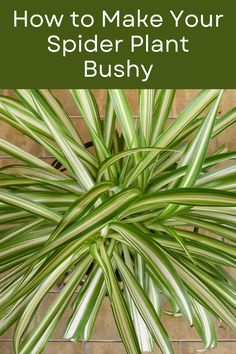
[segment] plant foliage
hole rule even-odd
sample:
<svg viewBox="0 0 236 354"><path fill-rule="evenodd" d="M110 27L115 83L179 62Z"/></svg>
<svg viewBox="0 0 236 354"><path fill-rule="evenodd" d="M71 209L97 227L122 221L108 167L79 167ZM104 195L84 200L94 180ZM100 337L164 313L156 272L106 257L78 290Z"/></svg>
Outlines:
<svg viewBox="0 0 236 354"><path fill-rule="evenodd" d="M72 90L71 93L81 113L92 143L86 145L61 105L48 90L15 90L18 99L0 96L0 118L41 145L57 161L50 164L4 139L0 139L0 150L20 161L15 165L0 168L0 221L2 229L0 239L0 334L15 325L13 346L16 354L41 353L56 329L66 309L70 309L70 316L63 336L74 341L89 340L100 308L105 296L109 297L116 325L128 354L137 354L143 351L152 351L154 341L164 354L173 353L171 342L162 322L162 315L185 318L189 325L195 327L206 348L213 348L217 341L216 329L217 321L222 321L235 330L236 285L226 269L236 265L235 233L236 219L236 151L229 152L224 145L208 154L211 140L236 121L236 108L221 116L217 115L223 94L223 90L202 90L169 125L168 120L175 94L174 90L140 90L138 120L134 118L123 90L108 90L105 117L101 119L96 101L90 90ZM29 327L43 299L58 283L63 284L59 293L34 326Z"/></svg>

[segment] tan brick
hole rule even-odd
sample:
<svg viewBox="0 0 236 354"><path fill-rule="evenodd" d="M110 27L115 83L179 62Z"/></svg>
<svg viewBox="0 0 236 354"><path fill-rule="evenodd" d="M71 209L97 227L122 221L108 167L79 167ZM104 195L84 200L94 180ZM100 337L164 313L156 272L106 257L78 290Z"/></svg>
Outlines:
<svg viewBox="0 0 236 354"><path fill-rule="evenodd" d="M2 89L0 93L1 95L15 97L15 95L12 90L8 89Z"/></svg>
<svg viewBox="0 0 236 354"><path fill-rule="evenodd" d="M180 343L178 342L174 342L173 344L172 342L173 349L175 354L181 354L180 349ZM160 349L156 346L155 347L153 353L154 354L160 354L162 353Z"/></svg>
<svg viewBox="0 0 236 354"><path fill-rule="evenodd" d="M14 330L15 326L15 324L9 329L8 330L8 331L1 335L0 340L4 339L11 340L13 339Z"/></svg>
<svg viewBox="0 0 236 354"><path fill-rule="evenodd" d="M217 142L216 138L213 138L210 142L207 153L207 155L211 155L217 148ZM172 123L173 125L174 119L175 118L169 118L166 125L165 129L167 129ZM195 132L189 136L186 140L187 141L191 140L191 139L195 134L196 136L197 130L195 130Z"/></svg>
<svg viewBox="0 0 236 354"><path fill-rule="evenodd" d="M0 168L2 167L14 165L23 165L25 164L21 161L10 157L3 157L1 158L0 159ZM41 159L49 164L51 164L55 159L54 157L50 157L46 156Z"/></svg>
<svg viewBox="0 0 236 354"><path fill-rule="evenodd" d="M113 316L113 314L109 303L109 299L106 297L103 303L101 308L93 331L92 340L119 340L120 338ZM172 340L189 339L199 339L198 335L195 329L188 326L187 322L183 318L179 318L175 319L167 315L163 315L162 320L163 324L167 330ZM220 338L224 338L228 335L226 329L220 329L219 334ZM163 308L165 309L170 308L166 300L163 298Z"/></svg>
<svg viewBox="0 0 236 354"><path fill-rule="evenodd" d="M229 267L228 269L227 267L227 271L235 281L236 279L236 268Z"/></svg>
<svg viewBox="0 0 236 354"><path fill-rule="evenodd" d="M100 310L94 329L92 340L119 340L119 336L113 316L111 308L109 303L109 299L106 297ZM185 340L189 339L194 340L200 340L197 331L193 328L189 326L187 322L183 317L177 318L173 318L169 316L164 314L162 317L162 322L170 336L171 340L175 340L174 341L183 339ZM220 327L218 322L216 324L217 331L219 339L228 338L228 329L226 325ZM167 299L163 299L163 309L168 310L166 309L170 308L166 300Z"/></svg>
<svg viewBox="0 0 236 354"><path fill-rule="evenodd" d="M229 127L220 133L216 138L217 143L217 147L219 147L224 144L225 144L230 151L235 150L236 150L236 124L234 124ZM221 114L223 114L227 112L236 106L236 90L227 90L222 101L223 101L220 108L221 112Z"/></svg>
<svg viewBox="0 0 236 354"><path fill-rule="evenodd" d="M36 315L36 321L39 321L44 315L47 310L56 298L57 298L58 294L54 293L50 293L46 295L41 303ZM64 330L67 323L69 317L71 313L71 307L72 306L68 305L64 313L56 330L52 338L55 339L62 339L63 337Z"/></svg>
<svg viewBox="0 0 236 354"><path fill-rule="evenodd" d="M177 318L173 318L169 316L164 315L162 318L162 322L168 333L171 339L172 340L176 341L177 340L201 340L195 328L189 326L186 320L182 317ZM219 323L216 323L217 334L219 339L227 339L228 337L228 327L225 325L219 326Z"/></svg>
<svg viewBox="0 0 236 354"><path fill-rule="evenodd" d="M207 155L209 156L213 154L217 149L217 140L214 138L213 138L210 143L208 148Z"/></svg>
<svg viewBox="0 0 236 354"><path fill-rule="evenodd" d="M99 312L98 317L95 324L91 340L119 340L120 338L114 319L108 297L106 297L103 302Z"/></svg>
<svg viewBox="0 0 236 354"><path fill-rule="evenodd" d="M139 98L138 95L138 90L125 90L126 95L128 100L129 105L133 114L133 115L137 116L139 114L138 107Z"/></svg>
<svg viewBox="0 0 236 354"><path fill-rule="evenodd" d="M105 298L100 310L98 317L95 324L94 330L92 336L91 340L119 340L120 338L119 334L117 330L116 326L110 306L108 298ZM71 313L71 309L70 304L66 310L55 333L53 337L55 339L62 339L63 337L64 330L68 320ZM51 293L46 295L39 308L37 314L37 320L39 321L47 309L57 296L57 293Z"/></svg>
<svg viewBox="0 0 236 354"><path fill-rule="evenodd" d="M200 91L201 90L196 90L180 89L182 90L177 90L173 105L173 116L175 117L179 115L179 114L185 107ZM226 90L223 96L219 109L219 114L223 114L225 113L231 109L236 105L236 90Z"/></svg>
<svg viewBox="0 0 236 354"><path fill-rule="evenodd" d="M76 116L81 116L81 113L80 113L78 108L75 103L69 90L61 90L55 89L57 90L52 90L52 93L59 99L65 110L69 115ZM98 89L94 89L96 90L92 90L98 106L99 112L101 116L104 116L105 112L106 98L107 93L106 90ZM125 90L126 95L131 109L134 115L137 115L138 113L137 107L138 103L138 97L137 90Z"/></svg>
<svg viewBox="0 0 236 354"><path fill-rule="evenodd" d="M231 339L235 339L236 341L236 331L230 328L229 329L229 338Z"/></svg>
<svg viewBox="0 0 236 354"><path fill-rule="evenodd" d="M114 320L112 311L109 303L109 299L106 297L104 300L96 321L91 340L95 341L98 340L121 340ZM163 324L170 336L171 340L178 341L183 339L186 340L200 340L198 335L195 329L189 326L184 318L173 318L163 314L162 321ZM64 329L71 311L69 306L64 314L60 324L53 337L54 338L61 339L63 336ZM37 318L38 320L55 298L58 294L48 294L42 303L39 310L38 309ZM219 327L217 323L218 339L228 338L228 330L227 326L223 326ZM164 308L168 307L165 300L164 302Z"/></svg>
<svg viewBox="0 0 236 354"><path fill-rule="evenodd" d="M64 109L67 113L69 115L76 115L76 116L80 115L80 113L77 107L69 90L59 89L53 89L51 91L55 97L59 100L62 105Z"/></svg>
<svg viewBox="0 0 236 354"><path fill-rule="evenodd" d="M44 351L43 350L43 354L82 354L83 352L83 343L65 342L51 342L49 343L48 343Z"/></svg>
<svg viewBox="0 0 236 354"><path fill-rule="evenodd" d="M224 144L225 144L229 151L236 150L236 124L234 124L232 125L220 133L216 138L217 142L217 146L219 147Z"/></svg>
<svg viewBox="0 0 236 354"><path fill-rule="evenodd" d="M192 90L182 89L176 91L176 94L174 99L172 112L173 116L174 117L178 116L180 113L191 100L198 94L200 90Z"/></svg>
<svg viewBox="0 0 236 354"><path fill-rule="evenodd" d="M41 146L36 142L31 139L16 129L12 127L8 124L4 122L0 121L0 138L12 143L24 150L38 157L41 153ZM0 156L5 155L1 150L0 152Z"/></svg>
<svg viewBox="0 0 236 354"><path fill-rule="evenodd" d="M122 343L115 342L109 343L100 343L96 342L90 343L92 342L86 342L85 345L85 350L84 354L126 354L126 352L124 347ZM178 343L173 343L173 347L174 351L175 354L180 354L180 344ZM155 354L161 354L161 351L155 346L154 350L150 353Z"/></svg>
<svg viewBox="0 0 236 354"><path fill-rule="evenodd" d="M59 89L51 89L52 93L57 97L63 106L66 112L70 115L81 115L75 103L69 90ZM176 95L173 106L173 110L172 113L174 117L178 115L190 100L196 96L200 90L180 89L182 90L177 90ZM224 94L220 108L220 110L223 114L236 105L236 90L226 90ZM131 89L125 91L131 109L134 115L138 115L138 90ZM105 110L106 96L106 90L98 89L92 90L92 91L98 104L100 115L104 115ZM11 96L15 96L11 90L2 90L2 94Z"/></svg>
<svg viewBox="0 0 236 354"><path fill-rule="evenodd" d="M219 109L221 114L224 114L230 110L234 107L236 106L236 90L234 89L230 89L232 90L226 90L224 94L220 105L220 109Z"/></svg>
<svg viewBox="0 0 236 354"><path fill-rule="evenodd" d="M43 354L83 354L83 343L63 342L49 342L43 352ZM3 354L14 354L13 348L11 342L0 342L0 353Z"/></svg>
<svg viewBox="0 0 236 354"><path fill-rule="evenodd" d="M14 354L13 349L12 343L10 342L1 342L0 340L0 353L3 354Z"/></svg>
<svg viewBox="0 0 236 354"><path fill-rule="evenodd" d="M206 351L206 353L215 354L235 354L236 352L236 342L219 342L216 348L215 348L210 351ZM182 354L194 354L198 353L198 350L200 350L204 349L204 346L200 343L194 342L188 343L190 342L184 342L186 343L182 343Z"/></svg>
<svg viewBox="0 0 236 354"><path fill-rule="evenodd" d="M9 340L13 340L13 336L16 324L17 323L14 323L11 328L0 337L0 342L3 339ZM30 331L35 325L36 323L36 318L33 318L32 322L30 323L29 327L26 332L24 336L23 335L23 339ZM0 352L1 354L1 350Z"/></svg>
<svg viewBox="0 0 236 354"><path fill-rule="evenodd" d="M82 118L74 118L76 119L72 119L74 125L79 133L80 136L84 143L85 142L92 141L87 127L86 124Z"/></svg>
<svg viewBox="0 0 236 354"><path fill-rule="evenodd" d="M81 138L84 143L85 143L92 140L91 139L89 132L85 123L83 119L81 118L71 118L72 121L75 127L78 131ZM51 153L49 152L44 148L42 150L42 156L45 157L51 156Z"/></svg>
<svg viewBox="0 0 236 354"><path fill-rule="evenodd" d="M138 90L132 89L128 89L130 90L125 90L125 94L127 98L128 102L128 103L133 114L133 115L137 116L138 114ZM93 90L93 93L98 105L100 114L102 116L104 116L105 113L106 103L107 90L103 90L99 89L101 90Z"/></svg>
<svg viewBox="0 0 236 354"><path fill-rule="evenodd" d="M85 345L85 349L84 354L126 354L125 348L124 347L122 343L112 342L111 343L105 342L107 343L101 342L86 342Z"/></svg>
<svg viewBox="0 0 236 354"><path fill-rule="evenodd" d="M91 91L93 92L93 93L98 106L99 112L101 116L104 116L105 114L106 104L107 90L101 89L95 89Z"/></svg>
<svg viewBox="0 0 236 354"><path fill-rule="evenodd" d="M66 90L56 89L55 90L51 90L54 95L61 103L64 109L67 113L68 115L73 116L81 116L81 113L74 100L70 92L70 90ZM104 90L92 90L92 91L97 102L99 111L101 115L104 115L105 110L106 96L106 91Z"/></svg>
<svg viewBox="0 0 236 354"><path fill-rule="evenodd" d="M4 157L0 158L0 168L3 167L16 164L23 164L23 163L13 158L4 158L6 157L2 158Z"/></svg>
<svg viewBox="0 0 236 354"><path fill-rule="evenodd" d="M50 157L48 158L52 157L52 155L49 151L44 148L42 148L42 157Z"/></svg>

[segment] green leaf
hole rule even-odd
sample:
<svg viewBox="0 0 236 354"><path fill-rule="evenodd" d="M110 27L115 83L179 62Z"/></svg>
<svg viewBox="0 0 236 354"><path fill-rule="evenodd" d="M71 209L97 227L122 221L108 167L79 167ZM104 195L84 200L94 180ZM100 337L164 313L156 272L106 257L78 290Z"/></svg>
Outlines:
<svg viewBox="0 0 236 354"><path fill-rule="evenodd" d="M184 286L183 285L181 280L173 267L165 255L160 247L155 244L150 238L145 237L145 234L136 228L132 226L128 225L124 225L120 223L113 223L111 228L120 233L125 240L139 253L142 255L152 270L160 280L162 283L170 292L175 298L177 303L187 320L192 324L192 316L189 301L188 295Z"/></svg>
<svg viewBox="0 0 236 354"><path fill-rule="evenodd" d="M56 327L60 318L65 310L74 292L85 273L91 263L91 257L86 257L77 265L70 278L66 285L46 313L23 342L20 348L19 354L29 353L27 352L34 350L35 353L40 353L44 348L48 340L52 334ZM46 330L49 329L49 331Z"/></svg>
<svg viewBox="0 0 236 354"><path fill-rule="evenodd" d="M59 130L63 131L74 140L80 144L82 144L82 141L79 135L68 116L65 112L60 104L51 93L50 91L45 89L37 90L31 90L19 89L14 91L20 98L23 103L40 119L42 119L37 103L33 97L35 96L40 97L40 99L47 112L47 116L51 118L54 121L56 121L56 124Z"/></svg>
<svg viewBox="0 0 236 354"><path fill-rule="evenodd" d="M207 310L200 304L194 299L192 299L192 301L194 312L194 324L204 344L206 349L211 349L215 347L217 342L217 337L214 318L208 310Z"/></svg>
<svg viewBox="0 0 236 354"><path fill-rule="evenodd" d="M99 245L93 244L91 250L93 255L103 271L107 287L107 289L110 299L113 312L116 322L117 327L123 341L125 347L128 354L141 353L136 335L133 327L132 322L123 298L111 264L104 247L102 243L97 244Z"/></svg>
<svg viewBox="0 0 236 354"><path fill-rule="evenodd" d="M56 223L60 221L61 218L59 214L53 211L37 202L37 203L31 201L25 198L20 197L0 190L0 201L14 206L15 207L28 211L39 216L43 217Z"/></svg>
<svg viewBox="0 0 236 354"><path fill-rule="evenodd" d="M211 312L218 316L226 323L232 328L236 329L236 319L232 312L232 310L223 302L219 296L213 292L199 279L194 275L192 273L189 269L186 268L186 265L181 264L179 260L172 258L173 264L174 264L179 274L180 274L186 285L192 293L195 299L204 305L207 309L211 309Z"/></svg>
<svg viewBox="0 0 236 354"><path fill-rule="evenodd" d="M167 147L170 142L174 138L189 124L216 98L220 91L221 90L203 90L184 110L175 120L173 124L165 131L159 136L153 145L155 147ZM147 153L142 159L139 163L133 170L126 181L126 186L130 185L135 178L139 176L139 174L147 168L156 156L152 153Z"/></svg>
<svg viewBox="0 0 236 354"><path fill-rule="evenodd" d="M223 90L218 96L205 120L204 120L196 137L192 140L187 149L186 152L179 165L181 166L188 165L187 169L184 176L178 185L179 188L189 188L194 186L201 171L206 155L211 138L212 133L216 117L220 102L222 97ZM164 219L174 214L174 212L177 212L178 208L177 206L170 205L162 212L158 219Z"/></svg>
<svg viewBox="0 0 236 354"><path fill-rule="evenodd" d="M154 98L154 90L146 89L142 90L140 90L139 99L140 100L139 105L139 128L141 140L143 146L149 146L150 144L152 130L153 108L154 102L153 104Z"/></svg>
<svg viewBox="0 0 236 354"><path fill-rule="evenodd" d="M138 138L136 133L135 124L132 114L125 95L123 90L109 90L110 97L116 113L117 118L119 122L120 127L124 136L124 138L128 148L135 148L139 147L139 143Z"/></svg>
<svg viewBox="0 0 236 354"><path fill-rule="evenodd" d="M101 178L104 173L108 168L119 160L129 156L137 154L141 152L150 151L154 151L158 154L159 150L163 150L163 149L148 147L146 148L135 148L115 154L104 161L103 162L100 166L97 176L97 182L100 182Z"/></svg>
<svg viewBox="0 0 236 354"><path fill-rule="evenodd" d="M151 352L154 348L153 344L153 340L149 331L134 302L131 296L125 283L124 284L124 294L129 311L134 324L135 331L137 335L138 340L141 351ZM135 272L137 280L143 289L146 287L145 280L145 265L143 260L138 254L135 258L134 267L133 264L132 259L127 246L123 244L122 247L125 263L134 276Z"/></svg>
<svg viewBox="0 0 236 354"><path fill-rule="evenodd" d="M163 353L174 353L169 339L167 334L156 313L150 301L146 296L144 291L137 281L134 276L122 260L119 255L115 252L113 256L117 264L118 268L132 298L146 324L147 324L150 332Z"/></svg>
<svg viewBox="0 0 236 354"><path fill-rule="evenodd" d="M43 298L56 282L60 276L64 274L71 264L75 263L79 260L73 254L66 259L46 277L44 281L37 289L35 296L29 301L22 314L17 324L14 334L14 349L17 353L19 350L20 341L25 331L29 324L31 318L34 314Z"/></svg>
<svg viewBox="0 0 236 354"><path fill-rule="evenodd" d="M86 332L91 332L96 317L99 309L104 298L106 293L106 288L103 273L101 269L98 264L95 264L87 280L79 292L73 305L73 312L68 322L64 336L64 338L72 339L77 341L82 339L84 340L89 339L89 334ZM115 246L115 241L112 241L109 246L107 252L109 258L110 258ZM89 329L86 330L87 324L89 318Z"/></svg>
<svg viewBox="0 0 236 354"><path fill-rule="evenodd" d="M104 142L106 146L109 150L111 150L113 138L113 136L115 132L115 112L112 104L110 99L110 95L107 93L106 109L105 114L104 120L103 135Z"/></svg>
<svg viewBox="0 0 236 354"><path fill-rule="evenodd" d="M72 95L81 112L89 131L93 141L98 159L101 162L110 156L110 153L107 147L104 143L103 140L101 123L99 119L99 115L98 110L96 103L92 94L89 90L71 90ZM113 165L113 167L111 170L112 175L115 180L117 177L117 172Z"/></svg>
<svg viewBox="0 0 236 354"><path fill-rule="evenodd" d="M139 96L138 107L131 107L139 116L134 117L123 89L108 90L104 119L100 115L97 102L91 90L72 90L72 95L85 123L82 133L79 124L77 132L71 119L58 101L49 90L21 89L15 91L21 100L0 96L0 120L35 142L43 157L36 157L19 146L8 139L0 139L0 149L6 156L0 171L0 334L4 334L11 326L15 326L14 353L41 353L57 328L64 319L65 311L70 305L71 314L65 330L65 338L75 341L91 340L96 320L104 298L108 295L119 331L127 352L133 354L153 350L153 338L163 353L173 353L168 336L163 326L162 313L172 318L184 317L190 325L195 327L206 349L214 348L217 341L216 320L223 321L232 328L236 329L235 308L236 281L228 273L228 267L236 268L235 232L236 212L235 151L230 151L224 143L214 149L208 149L210 141L236 121L236 109L232 106L229 112L218 116L218 108L223 90L202 90L169 125L168 119L173 106L175 90L135 90ZM47 292L56 286L60 289L52 305L43 309L41 317L33 327L32 322ZM84 144L80 136L91 136L91 141ZM18 165L8 163L12 157L18 160ZM168 311L161 303L168 301Z"/></svg>
<svg viewBox="0 0 236 354"><path fill-rule="evenodd" d="M32 98L35 102L35 104L42 118L62 151L63 152L72 172L80 183L87 189L90 189L94 184L92 178L83 164L78 158L74 152L66 141L57 129L53 119L51 116L47 115L47 107L45 107L44 103L39 95L37 95L33 90L32 94Z"/></svg>
<svg viewBox="0 0 236 354"><path fill-rule="evenodd" d="M161 90L156 107L154 107L153 119L152 132L152 144L156 141L158 137L162 134L166 123L169 117L171 109L175 94L175 90Z"/></svg>

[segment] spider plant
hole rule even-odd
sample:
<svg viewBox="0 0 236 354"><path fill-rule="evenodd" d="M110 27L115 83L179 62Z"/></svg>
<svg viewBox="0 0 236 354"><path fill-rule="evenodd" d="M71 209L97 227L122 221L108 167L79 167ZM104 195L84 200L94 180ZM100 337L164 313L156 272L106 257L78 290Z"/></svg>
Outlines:
<svg viewBox="0 0 236 354"><path fill-rule="evenodd" d="M91 138L91 143L83 141L66 112L49 90L15 90L18 99L0 96L0 118L41 145L55 160L52 165L4 139L0 139L0 150L18 160L17 164L0 168L0 221L2 230L0 238L0 333L2 334L14 325L13 347L16 354L41 353L57 327L66 309L70 308L70 315L63 336L74 341L89 340L100 308L105 296L109 297L115 321L127 353L134 354L152 350L155 342L164 354L173 353L171 342L162 322L162 313L175 317L183 316L189 325L195 327L206 349L213 348L217 343L216 325L220 320L235 330L236 285L226 268L236 266L235 232L236 218L236 151L229 152L224 145L209 154L210 141L236 121L236 108L219 117L219 106L224 92L218 89L201 91L183 110L171 125L167 124L175 94L175 90L140 90L138 120L133 117L124 90L108 90L104 120L100 117L97 104L90 90L72 90L71 94L81 113ZM30 325L44 296L59 283L64 285L35 326ZM162 307L164 298L169 308Z"/></svg>

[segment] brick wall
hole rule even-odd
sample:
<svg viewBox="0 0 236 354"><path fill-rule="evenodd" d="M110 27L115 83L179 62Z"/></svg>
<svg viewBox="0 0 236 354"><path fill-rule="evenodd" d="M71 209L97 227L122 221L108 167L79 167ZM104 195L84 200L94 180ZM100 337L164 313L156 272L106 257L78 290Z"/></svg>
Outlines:
<svg viewBox="0 0 236 354"><path fill-rule="evenodd" d="M126 354L119 337L112 315L108 299L105 299L98 317L97 321L91 341L84 343L71 343L62 339L63 326L66 322L67 313L65 315L60 326L44 352L46 354ZM164 316L163 319L164 324L171 337L176 354L191 354L203 347L195 330L187 326L186 322L182 318L174 319ZM10 141L47 161L53 160L45 151L35 143L3 122L0 122L1 127L0 132L0 137ZM60 99L64 107L75 123L85 141L89 139L79 112L67 90L54 90L54 94ZM223 325L218 328L218 336L219 340L218 347L212 351L212 354L236 354L236 333L233 333L227 326ZM199 91L197 90L178 90L176 96L171 115L170 121L175 118L188 101ZM223 143L225 143L229 149L236 149L236 124L225 131L212 142L211 148L215 149ZM236 90L228 90L225 94L220 109L221 113L225 113L229 109L236 105ZM11 341L12 334L12 330L0 338L0 354L13 354ZM50 303L56 295L56 290L49 293L41 305L36 315L35 322L39 319L42 312ZM137 90L128 90L127 95L134 115L137 115ZM105 99L105 90L93 90L98 101L99 105L100 114L104 115ZM14 163L14 159L10 158L6 155L0 152L0 166L2 166ZM9 95L12 93L8 90L2 90L2 93ZM236 271L230 270L231 273L236 277ZM159 349L155 349L154 354L160 353Z"/></svg>

